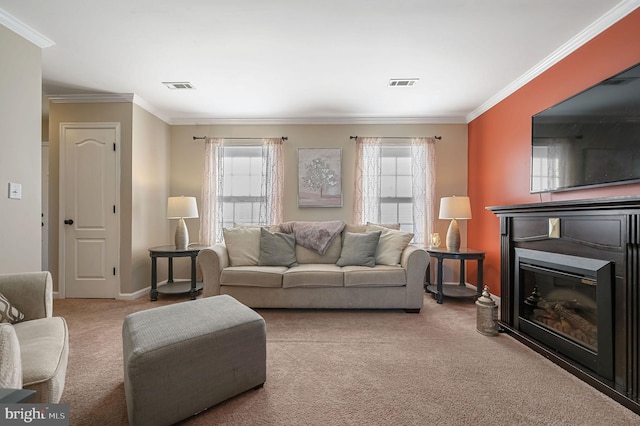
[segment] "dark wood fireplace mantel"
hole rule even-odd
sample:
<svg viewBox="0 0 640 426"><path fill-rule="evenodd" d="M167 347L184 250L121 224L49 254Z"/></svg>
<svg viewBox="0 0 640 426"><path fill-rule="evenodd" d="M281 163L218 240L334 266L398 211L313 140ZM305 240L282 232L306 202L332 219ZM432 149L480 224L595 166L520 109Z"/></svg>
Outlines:
<svg viewBox="0 0 640 426"><path fill-rule="evenodd" d="M640 415L640 197L616 197L603 199L577 200L489 207L487 208L500 218L501 258L501 326L505 331ZM615 275L612 294L614 379L610 380L601 376L519 330L517 318L514 318L515 306L516 248L576 256L612 262Z"/></svg>

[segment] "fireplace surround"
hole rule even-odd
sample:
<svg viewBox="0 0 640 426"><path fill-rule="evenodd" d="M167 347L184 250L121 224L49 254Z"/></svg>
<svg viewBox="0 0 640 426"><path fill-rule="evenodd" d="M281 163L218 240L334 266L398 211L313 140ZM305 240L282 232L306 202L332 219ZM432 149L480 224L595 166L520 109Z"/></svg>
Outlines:
<svg viewBox="0 0 640 426"><path fill-rule="evenodd" d="M605 199L579 200L487 207L500 218L501 258L501 289L500 324L503 330L640 415L640 197L616 197Z"/></svg>

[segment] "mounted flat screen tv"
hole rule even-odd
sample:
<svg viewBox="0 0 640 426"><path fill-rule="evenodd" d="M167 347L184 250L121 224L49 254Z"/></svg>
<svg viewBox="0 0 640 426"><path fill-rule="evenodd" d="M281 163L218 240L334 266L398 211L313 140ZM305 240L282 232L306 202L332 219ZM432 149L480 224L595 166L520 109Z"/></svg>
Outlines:
<svg viewBox="0 0 640 426"><path fill-rule="evenodd" d="M572 189L640 182L640 63L568 99L537 114L532 117L531 193L563 191Z"/></svg>

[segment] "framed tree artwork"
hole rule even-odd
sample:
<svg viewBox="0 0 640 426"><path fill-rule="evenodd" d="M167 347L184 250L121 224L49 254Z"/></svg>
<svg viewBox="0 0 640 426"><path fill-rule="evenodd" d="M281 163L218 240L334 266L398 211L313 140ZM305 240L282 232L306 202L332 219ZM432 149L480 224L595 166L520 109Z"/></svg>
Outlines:
<svg viewBox="0 0 640 426"><path fill-rule="evenodd" d="M342 148L298 148L298 207L343 207L342 181L341 168L342 152Z"/></svg>

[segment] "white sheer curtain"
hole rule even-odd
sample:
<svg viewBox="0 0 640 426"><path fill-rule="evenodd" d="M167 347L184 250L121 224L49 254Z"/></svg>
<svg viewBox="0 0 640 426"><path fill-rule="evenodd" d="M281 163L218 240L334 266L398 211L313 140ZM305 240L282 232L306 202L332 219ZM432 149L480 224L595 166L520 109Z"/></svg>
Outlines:
<svg viewBox="0 0 640 426"><path fill-rule="evenodd" d="M414 243L423 245L427 245L430 240L430 236L434 229L435 207L436 202L435 195L436 173L435 138L413 138L411 142L413 202L414 236Z"/></svg>
<svg viewBox="0 0 640 426"><path fill-rule="evenodd" d="M205 143L204 166L200 218L200 243L209 246L223 240L223 207L222 198L224 194L224 139L208 138ZM260 204L258 210L258 220L264 225L281 223L283 218L282 208L283 200L283 142L281 138L262 139L262 163Z"/></svg>
<svg viewBox="0 0 640 426"><path fill-rule="evenodd" d="M411 143L413 226L414 237L413 242L420 245L426 245L434 228L435 208L436 159L435 154L435 138L412 138ZM352 215L352 222L363 224L369 222L378 223L382 222L380 205L381 193L382 148L381 138L356 138L356 156L354 194L354 203Z"/></svg>
<svg viewBox="0 0 640 426"><path fill-rule="evenodd" d="M352 215L352 222L355 224L364 224L368 222L380 223L381 172L382 166L382 146L380 138L366 138L358 137L356 140L356 155L354 189L354 199Z"/></svg>
<svg viewBox="0 0 640 426"><path fill-rule="evenodd" d="M283 142L282 138L265 138L263 141L263 156L262 199L266 201L260 204L260 209L259 220L261 224L268 225L281 223L283 220L283 190L284 184L283 149Z"/></svg>
<svg viewBox="0 0 640 426"><path fill-rule="evenodd" d="M222 218L222 203L218 201L222 194L223 186L223 152L224 140L216 138L208 138L205 142L203 181L200 208L200 221L199 238L200 244L209 246L215 244L217 240L222 238L222 229L218 229L217 223L222 223L216 218Z"/></svg>

